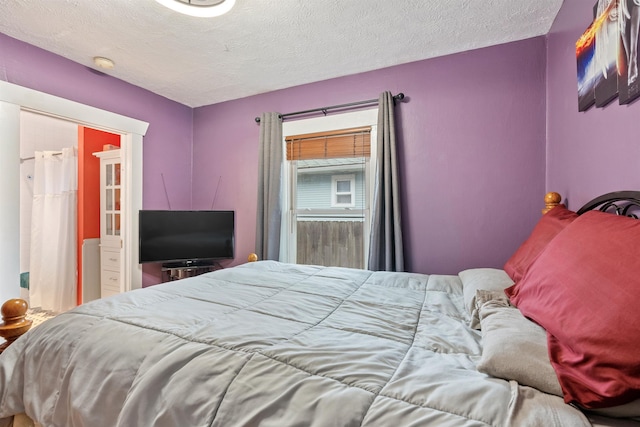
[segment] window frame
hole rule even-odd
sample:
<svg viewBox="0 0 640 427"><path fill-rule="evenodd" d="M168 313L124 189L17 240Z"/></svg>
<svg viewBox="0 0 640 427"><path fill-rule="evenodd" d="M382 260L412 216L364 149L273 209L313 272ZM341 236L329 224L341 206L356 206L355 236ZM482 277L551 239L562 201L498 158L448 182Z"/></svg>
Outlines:
<svg viewBox="0 0 640 427"><path fill-rule="evenodd" d="M331 175L331 208L355 208L355 190L356 184L355 174L344 174L340 175ZM349 182L349 192L342 192L338 190L338 182ZM344 196L349 194L350 198L350 203L344 203L338 202L338 196Z"/></svg>
<svg viewBox="0 0 640 427"><path fill-rule="evenodd" d="M369 183L366 189L368 205L364 212L365 231L364 246L364 262L366 266L369 250L369 241L368 237L371 224L371 210L370 206L373 202L375 184L373 174L376 169L377 149L377 130L378 106L373 108L356 111L298 120L290 120L283 122L283 135L282 144L283 160L281 198L282 219L281 224L280 255L279 260L283 262L296 262L296 244L297 240L296 221L297 212L296 207L291 205L295 200L297 168L295 161L286 161L286 138L291 135L304 134L315 132L325 132L338 129L355 128L365 126L371 126L371 145L369 161L364 172L370 176ZM356 214L352 209L349 213Z"/></svg>

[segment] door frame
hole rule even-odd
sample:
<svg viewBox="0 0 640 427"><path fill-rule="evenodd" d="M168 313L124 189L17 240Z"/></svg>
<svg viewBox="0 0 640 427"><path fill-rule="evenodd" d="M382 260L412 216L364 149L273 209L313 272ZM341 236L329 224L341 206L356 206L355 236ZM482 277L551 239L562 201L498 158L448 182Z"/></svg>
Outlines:
<svg viewBox="0 0 640 427"><path fill-rule="evenodd" d="M19 185L20 110L27 110L69 121L85 126L121 135L123 178L123 206L128 207L128 211L123 217L124 290L130 290L140 288L142 284L142 267L136 260L138 249L138 212L142 207L142 182L143 138L147 131L149 123L10 83L0 80L0 182L0 198L2 205L0 212L0 275L3 279L0 283L0 302L10 298L17 298L20 292L19 281L20 270L19 257L20 238L19 231L20 218Z"/></svg>

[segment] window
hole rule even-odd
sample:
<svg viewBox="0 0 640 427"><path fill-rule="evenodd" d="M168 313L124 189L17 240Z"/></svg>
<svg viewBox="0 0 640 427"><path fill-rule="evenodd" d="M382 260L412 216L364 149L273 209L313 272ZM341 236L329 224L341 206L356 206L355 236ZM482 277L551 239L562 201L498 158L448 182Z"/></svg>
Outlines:
<svg viewBox="0 0 640 427"><path fill-rule="evenodd" d="M283 123L285 162L283 214L281 245L281 261L296 263L361 268L366 266L370 220L370 202L373 190L370 177L375 157L375 142L377 115L377 109Z"/></svg>
<svg viewBox="0 0 640 427"><path fill-rule="evenodd" d="M336 175L332 176L332 196L331 207L338 208L350 208L355 207L354 191L355 183L355 174L351 174L349 175Z"/></svg>

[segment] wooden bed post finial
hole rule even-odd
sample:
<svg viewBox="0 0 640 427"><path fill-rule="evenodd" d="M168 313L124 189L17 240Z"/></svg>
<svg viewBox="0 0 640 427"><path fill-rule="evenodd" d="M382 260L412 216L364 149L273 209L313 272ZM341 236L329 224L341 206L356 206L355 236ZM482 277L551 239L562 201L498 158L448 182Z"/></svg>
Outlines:
<svg viewBox="0 0 640 427"><path fill-rule="evenodd" d="M544 200L545 202L545 208L541 210L543 215L561 203L562 198L560 194L556 192L548 192L545 196Z"/></svg>
<svg viewBox="0 0 640 427"><path fill-rule="evenodd" d="M26 301L22 299L10 299L3 304L0 310L2 314L3 322L0 326L0 337L4 338L7 341L0 346L0 353L6 349L9 345L19 337L28 331L32 324L32 320L26 319L26 314L28 307L28 305Z"/></svg>
<svg viewBox="0 0 640 427"><path fill-rule="evenodd" d="M259 259L258 258L257 254L253 253L250 253L248 257L248 262L255 262Z"/></svg>

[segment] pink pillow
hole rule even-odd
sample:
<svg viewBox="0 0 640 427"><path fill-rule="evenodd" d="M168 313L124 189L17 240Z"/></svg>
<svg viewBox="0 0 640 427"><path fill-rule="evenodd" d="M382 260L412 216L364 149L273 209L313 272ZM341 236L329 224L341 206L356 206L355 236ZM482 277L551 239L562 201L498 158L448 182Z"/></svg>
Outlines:
<svg viewBox="0 0 640 427"><path fill-rule="evenodd" d="M553 239L532 264L520 282L504 291L522 313L542 326L547 332L550 357L564 394L565 402L577 404L585 408L603 408L625 404L640 397L640 220L594 211L590 211L580 216Z"/></svg>
<svg viewBox="0 0 640 427"><path fill-rule="evenodd" d="M517 250L505 264L504 269L512 280L517 281L521 279L529 266L544 248L556 235L577 218L577 214L567 209L562 204L555 207L544 215L539 221L528 238Z"/></svg>

